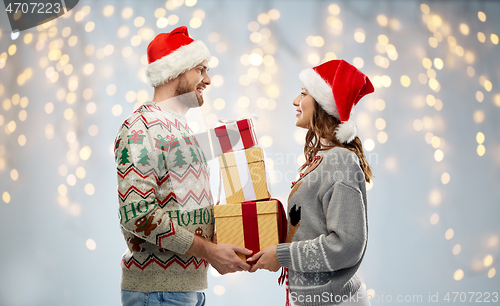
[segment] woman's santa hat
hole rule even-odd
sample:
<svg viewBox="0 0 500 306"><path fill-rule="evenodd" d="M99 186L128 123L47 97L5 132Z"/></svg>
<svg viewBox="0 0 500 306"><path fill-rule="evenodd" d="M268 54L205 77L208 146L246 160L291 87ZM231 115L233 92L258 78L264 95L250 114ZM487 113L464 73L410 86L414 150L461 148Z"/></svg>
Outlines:
<svg viewBox="0 0 500 306"><path fill-rule="evenodd" d="M148 65L145 72L145 79L148 84L154 87L161 85L177 77L183 73L197 66L205 60L210 60L211 55L205 44L201 41L196 41L189 37L188 30L186 26L181 26L168 33L162 33L157 35L149 44L147 50Z"/></svg>
<svg viewBox="0 0 500 306"><path fill-rule="evenodd" d="M303 70L299 76L305 87L309 93L327 113L341 121L341 123L336 130L336 138L342 143L349 143L357 136L357 129L355 123L350 120L350 115L353 108L364 95L374 92L374 88L368 77L352 65L343 60L332 60L315 67Z"/></svg>

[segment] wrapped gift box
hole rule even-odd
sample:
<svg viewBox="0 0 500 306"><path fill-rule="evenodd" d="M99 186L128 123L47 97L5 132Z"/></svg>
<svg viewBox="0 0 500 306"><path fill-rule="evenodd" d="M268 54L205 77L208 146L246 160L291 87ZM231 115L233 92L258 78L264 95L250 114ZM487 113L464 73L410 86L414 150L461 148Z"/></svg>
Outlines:
<svg viewBox="0 0 500 306"><path fill-rule="evenodd" d="M257 139L253 127L252 120L249 118L240 120L217 127L214 129L223 153L231 152L245 149L257 145Z"/></svg>
<svg viewBox="0 0 500 306"><path fill-rule="evenodd" d="M231 152L219 155L219 161L226 202L230 204L242 203L248 201L267 199L271 198L266 172L264 159L264 152L262 148L256 147L241 151Z"/></svg>
<svg viewBox="0 0 500 306"><path fill-rule="evenodd" d="M277 200L272 199L268 201L248 202L238 204L214 205L214 212L217 234L217 243L235 244L242 247L252 250L255 255L259 250L272 245L276 245L279 243L278 226L278 211L280 211L281 205ZM239 254L243 261L246 261L245 255Z"/></svg>

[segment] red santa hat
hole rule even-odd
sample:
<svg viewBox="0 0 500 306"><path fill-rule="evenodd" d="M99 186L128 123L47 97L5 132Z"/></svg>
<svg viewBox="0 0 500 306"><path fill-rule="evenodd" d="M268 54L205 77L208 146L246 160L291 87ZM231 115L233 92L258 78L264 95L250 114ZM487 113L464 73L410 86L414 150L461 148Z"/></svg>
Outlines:
<svg viewBox="0 0 500 306"><path fill-rule="evenodd" d="M342 143L349 143L357 136L357 128L353 121L349 120L351 112L360 99L365 95L373 92L374 88L368 77L352 65L343 60L332 60L315 67L303 70L299 76L305 87L309 93L327 113L341 121L341 123L336 130L336 138Z"/></svg>
<svg viewBox="0 0 500 306"><path fill-rule="evenodd" d="M152 86L156 87L177 77L183 73L195 67L205 60L209 60L211 56L209 51L205 44L201 41L196 41L189 37L188 30L184 25L173 30L169 33L159 33L149 44L147 50L148 65L145 72L145 78L147 83Z"/></svg>

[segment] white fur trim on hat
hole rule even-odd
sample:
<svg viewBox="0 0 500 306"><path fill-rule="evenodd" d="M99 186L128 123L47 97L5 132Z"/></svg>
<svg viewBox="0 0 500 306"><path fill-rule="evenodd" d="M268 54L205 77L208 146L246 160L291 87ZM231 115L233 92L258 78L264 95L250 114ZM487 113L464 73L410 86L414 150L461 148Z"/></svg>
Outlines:
<svg viewBox="0 0 500 306"><path fill-rule="evenodd" d="M205 44L201 41L193 41L192 43L183 46L171 53L157 60L146 67L145 74L145 81L154 88L176 78L183 73L195 67L205 60L210 60L211 55Z"/></svg>
<svg viewBox="0 0 500 306"><path fill-rule="evenodd" d="M345 122L338 125L336 129L336 133L335 134L337 139L342 143L350 143L356 137L357 133L357 128L354 122L350 120Z"/></svg>
<svg viewBox="0 0 500 306"><path fill-rule="evenodd" d="M323 80L321 76L312 68L309 68L302 71L299 75L300 80L301 80L311 96L317 101L328 114L338 119L340 119L337 108L334 98L332 89L329 84Z"/></svg>

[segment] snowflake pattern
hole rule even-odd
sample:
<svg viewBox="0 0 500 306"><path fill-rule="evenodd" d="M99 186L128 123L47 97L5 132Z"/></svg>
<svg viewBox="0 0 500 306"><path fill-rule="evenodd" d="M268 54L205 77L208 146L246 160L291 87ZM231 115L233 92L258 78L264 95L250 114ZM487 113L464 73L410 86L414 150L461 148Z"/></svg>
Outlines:
<svg viewBox="0 0 500 306"><path fill-rule="evenodd" d="M316 256L317 255L318 245L317 245L311 241L307 241L306 243L305 241L303 248L303 252L305 252L305 256L308 257L309 257L310 253L312 253Z"/></svg>

